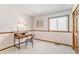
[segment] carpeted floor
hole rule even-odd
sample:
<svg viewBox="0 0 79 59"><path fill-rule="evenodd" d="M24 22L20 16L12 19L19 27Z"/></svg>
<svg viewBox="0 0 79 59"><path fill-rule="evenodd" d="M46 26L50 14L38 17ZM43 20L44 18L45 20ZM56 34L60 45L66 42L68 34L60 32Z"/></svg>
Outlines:
<svg viewBox="0 0 79 59"><path fill-rule="evenodd" d="M34 40L34 44L33 49L30 42L28 44L26 48L25 47L25 43L21 45L21 49L20 50L15 47L12 47L8 49L1 51L0 50L0 54L75 54L74 50L70 47L68 46L60 45L56 45L53 43L46 42L37 40Z"/></svg>

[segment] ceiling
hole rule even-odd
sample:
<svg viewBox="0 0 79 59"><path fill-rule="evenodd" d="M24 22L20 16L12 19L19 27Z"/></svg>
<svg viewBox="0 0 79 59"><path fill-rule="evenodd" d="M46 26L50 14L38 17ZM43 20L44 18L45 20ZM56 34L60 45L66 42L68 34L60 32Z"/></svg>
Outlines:
<svg viewBox="0 0 79 59"><path fill-rule="evenodd" d="M7 5L3 4L5 5L0 5L0 7L9 8L10 10L17 11L21 13L25 13L27 15L32 16L36 16L43 15L51 13L58 11L67 10L72 9L73 5L74 4L5 4Z"/></svg>

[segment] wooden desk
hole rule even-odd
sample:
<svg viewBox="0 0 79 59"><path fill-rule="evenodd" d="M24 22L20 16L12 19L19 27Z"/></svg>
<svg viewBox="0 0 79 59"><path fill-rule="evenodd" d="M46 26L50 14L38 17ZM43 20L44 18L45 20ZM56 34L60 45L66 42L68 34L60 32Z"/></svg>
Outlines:
<svg viewBox="0 0 79 59"><path fill-rule="evenodd" d="M22 33L15 33L14 35L14 47L16 47L20 49L20 40L23 38L28 38L26 37L32 36L32 34L28 34ZM16 40L15 39L18 39L19 41L19 47L17 46L16 46L15 42Z"/></svg>

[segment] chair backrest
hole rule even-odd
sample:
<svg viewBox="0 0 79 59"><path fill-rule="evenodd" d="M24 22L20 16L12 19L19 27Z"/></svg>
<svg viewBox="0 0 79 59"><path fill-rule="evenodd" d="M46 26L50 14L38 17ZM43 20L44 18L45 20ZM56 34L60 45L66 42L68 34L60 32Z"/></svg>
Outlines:
<svg viewBox="0 0 79 59"><path fill-rule="evenodd" d="M33 39L35 35L33 33L31 39Z"/></svg>

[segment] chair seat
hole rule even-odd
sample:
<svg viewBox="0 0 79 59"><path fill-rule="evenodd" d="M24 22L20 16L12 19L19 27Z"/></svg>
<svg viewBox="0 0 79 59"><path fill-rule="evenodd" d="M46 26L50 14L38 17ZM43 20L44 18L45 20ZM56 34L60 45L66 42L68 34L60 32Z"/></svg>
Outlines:
<svg viewBox="0 0 79 59"><path fill-rule="evenodd" d="M26 41L25 48L27 44L27 42L31 42L32 43L32 47L33 47L33 43L34 35L33 33L31 37L26 39Z"/></svg>

